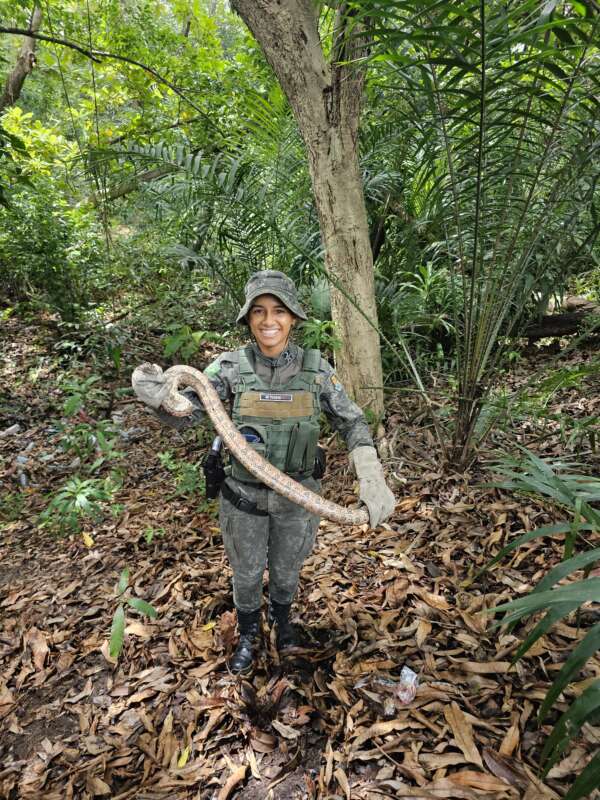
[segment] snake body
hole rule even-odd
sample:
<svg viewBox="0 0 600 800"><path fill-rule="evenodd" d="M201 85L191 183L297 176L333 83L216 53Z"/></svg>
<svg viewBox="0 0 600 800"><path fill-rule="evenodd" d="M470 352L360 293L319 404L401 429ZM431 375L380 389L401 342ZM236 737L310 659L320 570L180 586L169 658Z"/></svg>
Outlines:
<svg viewBox="0 0 600 800"><path fill-rule="evenodd" d="M226 411L215 389L207 377L195 368L185 365L176 365L165 371L164 376L169 387L168 394L162 402L162 407L170 414L181 417L190 415L194 410L193 404L177 390L181 387L191 387L198 395L207 414L224 443L245 468L265 485L313 514L344 525L361 525L369 522L369 515L366 508L348 509L319 496L277 469L252 448L235 426Z"/></svg>

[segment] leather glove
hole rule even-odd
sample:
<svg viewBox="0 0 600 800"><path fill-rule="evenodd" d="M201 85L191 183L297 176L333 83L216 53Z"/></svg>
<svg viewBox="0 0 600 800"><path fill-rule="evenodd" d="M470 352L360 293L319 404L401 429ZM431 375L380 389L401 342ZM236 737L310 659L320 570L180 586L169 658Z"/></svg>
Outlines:
<svg viewBox="0 0 600 800"><path fill-rule="evenodd" d="M146 362L137 367L132 374L132 387L138 399L155 410L159 409L164 399L167 397L170 387L164 376L162 368L158 365Z"/></svg>
<svg viewBox="0 0 600 800"><path fill-rule="evenodd" d="M382 467L374 447L370 446L360 446L351 451L351 458L357 476L359 480L359 499L364 502L369 512L370 526L374 528L387 519L394 510L396 502L394 495L386 484Z"/></svg>

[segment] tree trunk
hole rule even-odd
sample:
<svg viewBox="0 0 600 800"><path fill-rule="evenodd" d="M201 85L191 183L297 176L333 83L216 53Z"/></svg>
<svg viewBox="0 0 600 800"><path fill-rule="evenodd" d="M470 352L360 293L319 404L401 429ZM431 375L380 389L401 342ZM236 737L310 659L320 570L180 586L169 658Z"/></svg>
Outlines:
<svg viewBox="0 0 600 800"><path fill-rule="evenodd" d="M36 40L32 37L25 37L22 44L16 65L7 77L2 96L0 99L0 113L17 101L20 95L24 83L27 77L32 71L36 63L35 54ZM38 33L41 24L42 14L40 6L36 5L34 8L31 16L29 28L32 33Z"/></svg>
<svg viewBox="0 0 600 800"><path fill-rule="evenodd" d="M362 54L363 45L356 31L348 38L343 14L338 11L330 62L325 59L318 31L318 6L311 0L233 0L233 5L248 26L263 50L287 97L296 119L307 150L309 168L320 224L326 267L343 291L332 286L332 314L343 344L336 357L336 368L349 393L364 407L369 407L377 417L383 413L382 366L378 333L347 297L351 298L374 324L378 325L374 293L373 264L361 176L358 161L358 127L364 71L347 65Z"/></svg>
<svg viewBox="0 0 600 800"><path fill-rule="evenodd" d="M331 287L332 314L342 346L336 357L336 368L340 378L362 407L368 407L379 417L383 411L382 373L379 336L344 293L348 295L367 317L377 323L377 311L375 302L372 253L358 158L350 143L340 143L345 134L335 127L317 144L309 148L309 164L325 255L326 270L335 277L344 291ZM334 156L336 152L340 154L339 159Z"/></svg>

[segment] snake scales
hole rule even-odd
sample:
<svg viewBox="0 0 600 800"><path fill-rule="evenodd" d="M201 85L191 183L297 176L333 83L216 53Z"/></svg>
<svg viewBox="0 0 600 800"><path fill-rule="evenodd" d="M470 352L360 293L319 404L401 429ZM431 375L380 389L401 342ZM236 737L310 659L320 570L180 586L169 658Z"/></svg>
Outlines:
<svg viewBox="0 0 600 800"><path fill-rule="evenodd" d="M252 475L260 479L262 483L311 513L335 522L348 525L361 525L369 522L369 516L366 507L354 510L345 508L321 497L277 469L253 449L239 432L228 415L216 391L206 376L195 368L184 365L176 365L165 371L164 376L170 389L161 406L172 415L180 417L190 415L194 409L193 404L177 390L182 386L190 387L196 391L201 400L205 410L223 441L230 451Z"/></svg>

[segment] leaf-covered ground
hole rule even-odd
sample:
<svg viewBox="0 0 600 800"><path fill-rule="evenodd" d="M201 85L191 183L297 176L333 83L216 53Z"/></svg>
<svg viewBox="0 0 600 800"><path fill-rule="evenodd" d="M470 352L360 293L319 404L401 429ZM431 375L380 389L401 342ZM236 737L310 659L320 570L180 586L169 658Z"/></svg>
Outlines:
<svg viewBox="0 0 600 800"><path fill-rule="evenodd" d="M599 745L600 730L589 727L542 784L537 777L541 747L551 725L538 726L535 715L548 687L583 630L560 623L515 667L510 660L525 630L495 629L489 608L528 591L560 556L560 543L533 541L481 578L476 572L510 537L554 519L552 509L542 503L481 486L483 473L455 474L434 464L431 433L417 403L405 395L390 398L385 447L387 472L400 500L393 518L379 530L345 529L323 521L315 550L304 566L296 608L311 647L282 664L265 621L258 667L245 681L229 675L224 665L236 639L229 573L213 508L192 497L175 496L173 474L156 457L167 449L179 461L199 459L197 435L166 431L131 398L113 400L111 411L120 431L120 467L125 473L115 514L66 537L38 527L37 518L55 490L81 466L62 450L57 425L63 400L58 384L66 363L52 331L11 320L4 325L0 382L0 475L2 482L0 553L0 796L8 798L214 799L237 798L488 798L533 800L560 797ZM159 614L154 621L128 608L125 646L117 663L109 657L107 642L116 601L115 588L123 567L130 568L129 593L151 603ZM585 379L551 398L558 411L573 418L598 413L598 384ZM348 504L356 499L345 455L330 441L330 464L324 490L332 498ZM523 420L518 439L546 454L560 453L565 441L558 422L535 423ZM419 674L420 689L410 706L400 705L393 691L404 664ZM517 384L544 363L539 352L506 379ZM139 340L129 359L160 358L159 346ZM600 673L599 663L592 661L571 693ZM586 451L584 458L597 467L597 455Z"/></svg>

